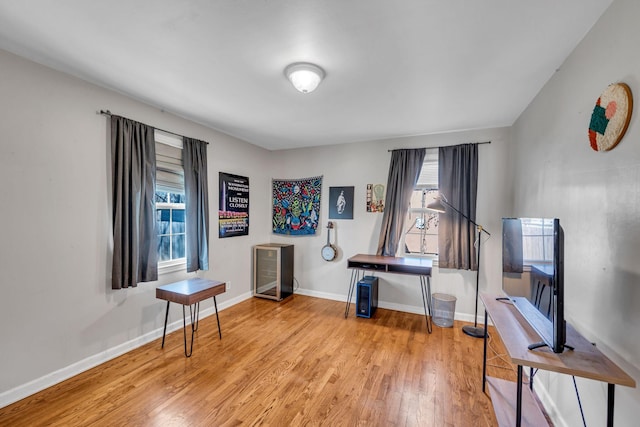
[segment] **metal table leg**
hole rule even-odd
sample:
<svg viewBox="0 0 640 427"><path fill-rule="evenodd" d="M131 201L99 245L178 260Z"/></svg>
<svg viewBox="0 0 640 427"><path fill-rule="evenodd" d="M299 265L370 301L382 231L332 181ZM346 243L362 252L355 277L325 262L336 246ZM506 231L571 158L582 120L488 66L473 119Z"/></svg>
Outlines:
<svg viewBox="0 0 640 427"><path fill-rule="evenodd" d="M484 342L483 359L483 363L482 386L482 392L485 393L486 383L486 374L487 356L487 352L488 330L488 313L485 308L484 329Z"/></svg>
<svg viewBox="0 0 640 427"><path fill-rule="evenodd" d="M521 427L522 403L522 390L523 370L523 366L518 364L517 369L517 384L516 417L516 427Z"/></svg>
<svg viewBox="0 0 640 427"><path fill-rule="evenodd" d="M422 293L423 305L425 312L425 317L428 333L432 333L431 316L431 290L429 276L422 276L421 274L420 279L421 289Z"/></svg>
<svg viewBox="0 0 640 427"><path fill-rule="evenodd" d="M195 325L193 322L193 318L194 314L191 305L189 305L190 311L190 316L192 321L191 326L192 331L191 334L191 343L190 348L188 353L187 351L186 320L185 306L183 304L183 325L184 347L184 352L186 357L191 357L193 350L193 346L195 331Z"/></svg>
<svg viewBox="0 0 640 427"><path fill-rule="evenodd" d="M198 330L199 322L199 310L200 306L198 301L194 306L195 310L192 311L190 306L190 314L191 318L192 328L193 332Z"/></svg>
<svg viewBox="0 0 640 427"><path fill-rule="evenodd" d="M170 301L167 301L166 311L164 325L162 343L161 348L164 348L165 337L166 333L167 323L168 318L169 308Z"/></svg>
<svg viewBox="0 0 640 427"><path fill-rule="evenodd" d="M607 427L613 427L614 423L614 410L615 388L615 384L609 383L608 386L607 412Z"/></svg>
<svg viewBox="0 0 640 427"><path fill-rule="evenodd" d="M219 338L221 339L222 338L221 331L220 321L219 318L217 304L216 298L217 297L213 296L214 304L216 315L217 322L219 334Z"/></svg>
<svg viewBox="0 0 640 427"><path fill-rule="evenodd" d="M352 270L351 278L349 288L348 295L346 303L345 311L344 315L346 319L348 316L350 305L358 278L358 271L359 270L356 269Z"/></svg>

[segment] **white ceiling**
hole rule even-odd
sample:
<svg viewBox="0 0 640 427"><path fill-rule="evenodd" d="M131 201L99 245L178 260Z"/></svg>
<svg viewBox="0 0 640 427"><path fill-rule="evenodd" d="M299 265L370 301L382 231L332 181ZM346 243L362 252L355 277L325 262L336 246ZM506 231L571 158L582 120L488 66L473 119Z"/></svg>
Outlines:
<svg viewBox="0 0 640 427"><path fill-rule="evenodd" d="M109 88L268 149L292 148L511 125L613 0L141 0L1 0L0 5L0 48ZM297 92L282 74L289 62L310 61L323 67L328 75L316 91L308 95Z"/></svg>

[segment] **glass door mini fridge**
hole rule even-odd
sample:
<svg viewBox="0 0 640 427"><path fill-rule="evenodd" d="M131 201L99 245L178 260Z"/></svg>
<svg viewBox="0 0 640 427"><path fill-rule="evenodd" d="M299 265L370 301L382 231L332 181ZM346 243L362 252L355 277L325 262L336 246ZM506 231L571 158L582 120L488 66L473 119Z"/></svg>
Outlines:
<svg viewBox="0 0 640 427"><path fill-rule="evenodd" d="M253 296L280 301L292 295L294 290L294 277L293 270L294 256L293 245L287 244L268 243L257 245L253 247Z"/></svg>

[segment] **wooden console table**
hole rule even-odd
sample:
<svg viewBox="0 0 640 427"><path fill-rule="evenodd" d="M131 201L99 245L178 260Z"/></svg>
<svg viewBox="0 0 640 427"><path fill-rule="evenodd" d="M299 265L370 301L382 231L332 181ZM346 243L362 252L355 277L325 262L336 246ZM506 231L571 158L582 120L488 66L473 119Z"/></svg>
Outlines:
<svg viewBox="0 0 640 427"><path fill-rule="evenodd" d="M485 384L489 385L492 403L500 426L531 426L536 427L548 424L533 395L531 377L529 389L522 387L523 373L523 366L545 370L591 379L608 383L607 426L613 426L615 384L631 387L636 387L635 380L616 365L567 323L567 344L573 346L574 350L566 350L562 353L554 353L546 347L533 350L526 348L532 343L541 341L539 336L509 301L498 301L496 295L482 294L481 298L485 308L485 329L483 363L483 393L485 389ZM487 343L487 328L488 316L490 316L504 344L511 361L517 365L517 383L486 377Z"/></svg>
<svg viewBox="0 0 640 427"><path fill-rule="evenodd" d="M348 317L350 303L357 283L360 278L367 271L403 274L419 276L422 294L422 300L424 309L427 328L428 332L432 333L431 318L431 294L430 279L432 267L432 261L426 258L410 257L399 257L359 254L348 259L348 268L353 269L351 277L345 311L345 318Z"/></svg>
<svg viewBox="0 0 640 427"><path fill-rule="evenodd" d="M208 298L213 297L216 316L220 340L222 338L217 306L216 295L226 292L226 283L217 281L198 278L194 278L157 287L156 290L156 298L166 300L167 302L163 334L161 349L164 346L169 308L170 302L174 302L182 305L183 311L183 325L184 347L185 357L191 357L193 350L193 342L194 334L198 327L200 302ZM186 320L185 306L189 306L191 321L191 343L189 351L187 353Z"/></svg>

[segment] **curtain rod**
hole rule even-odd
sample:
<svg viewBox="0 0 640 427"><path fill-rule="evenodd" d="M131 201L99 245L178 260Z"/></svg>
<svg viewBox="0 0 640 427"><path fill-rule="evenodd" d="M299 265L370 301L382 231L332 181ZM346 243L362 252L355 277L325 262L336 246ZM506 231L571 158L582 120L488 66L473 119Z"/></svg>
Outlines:
<svg viewBox="0 0 640 427"><path fill-rule="evenodd" d="M485 141L483 142L474 143L480 145L483 144L489 144L492 142L490 141ZM442 148L440 147L419 147L422 148L433 149L438 148ZM389 149L388 152L391 152L398 149L406 149L404 148L398 148L396 149Z"/></svg>
<svg viewBox="0 0 640 427"><path fill-rule="evenodd" d="M154 129L177 136L185 138L184 137L186 136L177 133L159 128L152 126ZM101 110L97 113L99 114L104 115L111 117L113 114L109 111L111 110ZM203 141L208 145L209 145L209 142ZM149 125L144 124L148 127Z"/></svg>

